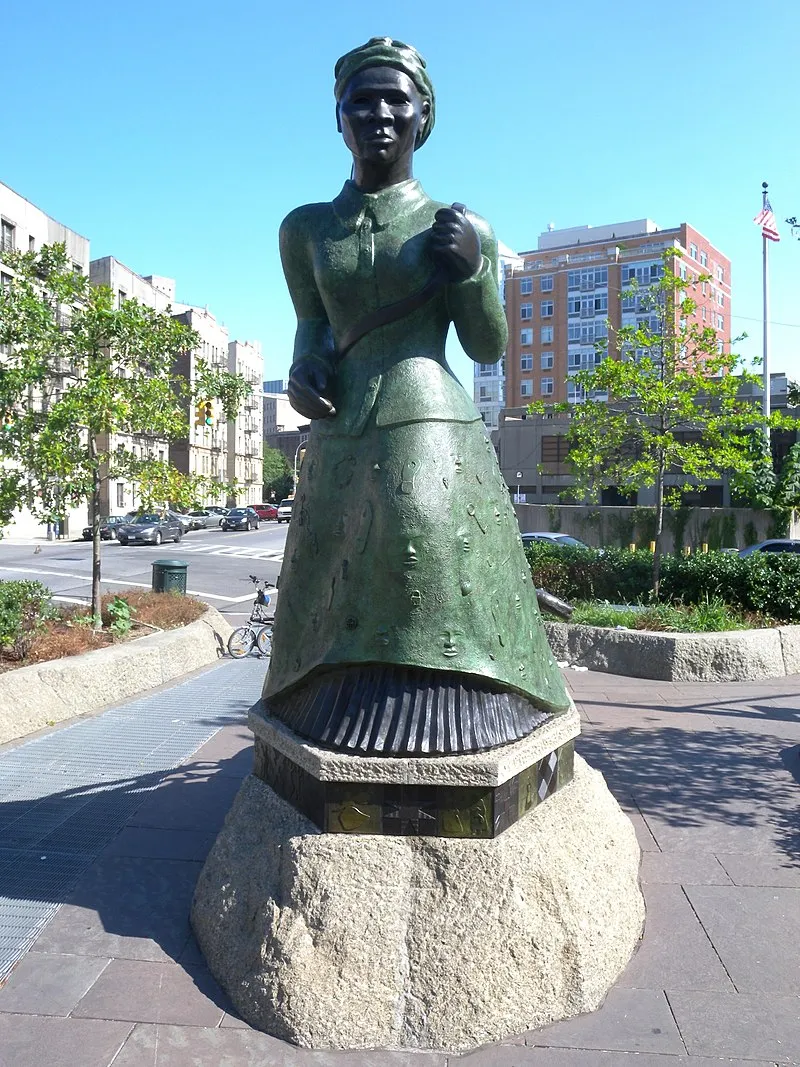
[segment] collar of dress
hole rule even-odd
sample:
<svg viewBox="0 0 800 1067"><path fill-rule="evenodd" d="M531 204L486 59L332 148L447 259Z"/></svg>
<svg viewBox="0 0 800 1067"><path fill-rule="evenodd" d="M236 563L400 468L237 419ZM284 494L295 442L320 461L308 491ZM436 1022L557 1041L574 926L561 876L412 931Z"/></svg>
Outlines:
<svg viewBox="0 0 800 1067"><path fill-rule="evenodd" d="M366 216L370 218L374 229L382 229L398 218L406 215L428 199L417 179L410 179L374 193L361 192L351 180L346 181L341 192L332 202L334 210L340 221L350 228L357 229Z"/></svg>

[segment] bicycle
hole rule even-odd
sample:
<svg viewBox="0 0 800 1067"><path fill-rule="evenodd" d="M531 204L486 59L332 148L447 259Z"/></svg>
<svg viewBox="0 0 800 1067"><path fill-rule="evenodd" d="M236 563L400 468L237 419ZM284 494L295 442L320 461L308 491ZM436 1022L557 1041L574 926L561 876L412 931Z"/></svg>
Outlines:
<svg viewBox="0 0 800 1067"><path fill-rule="evenodd" d="M227 646L229 654L234 658L242 658L250 653L255 646L264 657L271 655L272 633L274 618L266 613L271 600L265 589L277 587L267 581L250 574L249 579L256 587L256 595L248 623L235 629L229 638Z"/></svg>

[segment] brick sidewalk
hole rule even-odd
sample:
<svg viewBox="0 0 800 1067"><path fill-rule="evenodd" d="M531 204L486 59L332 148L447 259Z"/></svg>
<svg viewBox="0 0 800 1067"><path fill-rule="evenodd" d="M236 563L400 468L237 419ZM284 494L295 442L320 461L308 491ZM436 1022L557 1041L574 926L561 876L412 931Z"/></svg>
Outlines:
<svg viewBox="0 0 800 1067"><path fill-rule="evenodd" d="M585 724L579 750L600 771L635 824L643 851L642 879L648 910L643 945L599 1011L462 1056L420 1052L307 1052L252 1030L237 1017L207 971L187 926L190 897L203 859L251 762L251 735L242 724L225 725L185 763L165 776L89 869L0 990L0 1066L9 1067L292 1067L332 1065L374 1067L653 1067L800 1064L800 788L800 677L744 684L675 684L566 672Z"/></svg>

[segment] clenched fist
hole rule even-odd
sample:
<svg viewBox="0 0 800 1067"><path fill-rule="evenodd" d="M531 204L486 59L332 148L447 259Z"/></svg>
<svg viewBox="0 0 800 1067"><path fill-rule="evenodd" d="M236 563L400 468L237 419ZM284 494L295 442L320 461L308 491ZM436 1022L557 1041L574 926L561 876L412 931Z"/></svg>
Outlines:
<svg viewBox="0 0 800 1067"><path fill-rule="evenodd" d="M332 403L323 395L327 390L329 376L322 367L310 361L300 361L291 368L287 392L292 407L304 417L312 420L335 416L336 412Z"/></svg>
<svg viewBox="0 0 800 1067"><path fill-rule="evenodd" d="M480 240L477 232L464 213L454 207L437 210L431 230L431 253L437 265L444 268L451 282L463 281L475 275L481 267L482 259Z"/></svg>

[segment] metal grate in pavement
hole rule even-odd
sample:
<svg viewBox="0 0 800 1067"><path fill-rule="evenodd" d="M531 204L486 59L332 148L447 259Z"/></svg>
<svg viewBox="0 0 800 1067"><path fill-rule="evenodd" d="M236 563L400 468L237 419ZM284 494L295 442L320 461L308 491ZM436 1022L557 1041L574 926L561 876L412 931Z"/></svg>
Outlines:
<svg viewBox="0 0 800 1067"><path fill-rule="evenodd" d="M185 761L224 725L246 721L248 709L259 697L266 664L260 658L221 663L191 680L135 700L23 744L0 755L0 984L28 949L89 866L168 773Z"/></svg>

